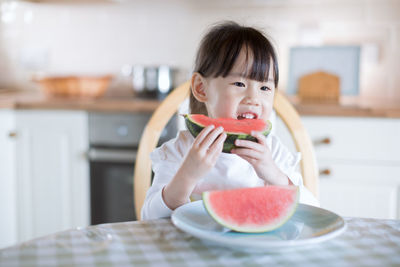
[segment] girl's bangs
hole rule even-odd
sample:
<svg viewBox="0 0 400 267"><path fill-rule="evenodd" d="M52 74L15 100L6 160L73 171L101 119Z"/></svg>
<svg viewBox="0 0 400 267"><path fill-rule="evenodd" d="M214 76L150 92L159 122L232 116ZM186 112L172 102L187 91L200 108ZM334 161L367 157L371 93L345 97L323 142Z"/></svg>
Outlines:
<svg viewBox="0 0 400 267"><path fill-rule="evenodd" d="M277 86L279 77L277 59L276 61L275 53L271 45L264 42L266 41L255 38L246 38L225 50L224 53L225 61L217 60L218 63L214 66L218 69L215 73L216 77L220 75L226 77L231 71L239 56L241 51L244 50L246 57L244 66L241 75L244 77L261 82L266 82L271 78L274 82L275 86ZM272 66L272 77L269 77L269 71Z"/></svg>
<svg viewBox="0 0 400 267"><path fill-rule="evenodd" d="M260 82L267 82L270 77L269 76L270 65L274 60L272 56L264 49L257 49L257 47L249 47L247 44L245 47L246 58L245 63L245 67L242 73L242 76L252 80L256 80Z"/></svg>

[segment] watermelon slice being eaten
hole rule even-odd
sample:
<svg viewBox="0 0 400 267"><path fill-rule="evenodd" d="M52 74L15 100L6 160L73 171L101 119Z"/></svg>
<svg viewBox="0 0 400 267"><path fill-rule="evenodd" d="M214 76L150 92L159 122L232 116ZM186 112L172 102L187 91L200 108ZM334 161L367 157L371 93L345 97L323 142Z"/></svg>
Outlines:
<svg viewBox="0 0 400 267"><path fill-rule="evenodd" d="M275 230L284 224L294 213L297 207L299 199L299 190L297 186L289 185L287 186L270 186L214 191L207 191L202 194L203 203L207 211L214 220L225 227L238 232L255 233L265 232Z"/></svg>
<svg viewBox="0 0 400 267"><path fill-rule="evenodd" d="M223 152L230 153L231 149L236 147L234 144L236 139L243 139L252 141L257 142L257 139L251 135L251 131L255 131L262 132L264 136L267 136L270 132L272 128L272 125L270 121L264 121L260 119L241 119L241 120L230 118L210 118L204 115L200 114L186 114L182 116L184 116L186 125L190 133L195 137L206 127L209 125L214 125L217 129L217 127L222 126L227 136L224 143L223 148Z"/></svg>

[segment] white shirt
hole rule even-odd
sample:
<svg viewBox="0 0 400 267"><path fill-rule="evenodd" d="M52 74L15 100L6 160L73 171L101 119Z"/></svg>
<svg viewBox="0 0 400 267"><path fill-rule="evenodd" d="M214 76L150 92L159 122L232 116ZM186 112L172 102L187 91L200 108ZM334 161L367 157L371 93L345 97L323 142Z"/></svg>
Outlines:
<svg viewBox="0 0 400 267"><path fill-rule="evenodd" d="M165 203L162 197L162 190L172 179L177 172L182 163L194 140L188 130L179 132L177 137L165 143L151 153L152 167L154 173L154 177L152 185L148 191L141 212L142 220L161 218L170 216L172 211ZM215 165L197 184L192 192L191 199L201 199L201 193L210 190L217 190L247 187L265 186L264 180L259 178L251 164L237 155L226 153L221 153ZM319 207L319 203L309 190L304 187L302 178L299 172L295 171L300 159L300 153L294 156L279 140L275 135L271 134L267 138L267 144L271 151L273 159L282 172L286 174L293 184L299 186L300 192L300 198L299 202Z"/></svg>

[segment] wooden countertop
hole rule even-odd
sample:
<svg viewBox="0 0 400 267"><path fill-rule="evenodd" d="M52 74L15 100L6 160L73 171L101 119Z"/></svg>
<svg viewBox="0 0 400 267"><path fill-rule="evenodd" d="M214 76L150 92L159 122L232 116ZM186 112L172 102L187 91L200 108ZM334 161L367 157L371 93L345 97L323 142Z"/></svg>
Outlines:
<svg viewBox="0 0 400 267"><path fill-rule="evenodd" d="M38 91L0 91L0 108L17 109L46 109L69 110L80 110L104 112L151 112L155 110L161 102L158 100L144 99L138 98L131 94L107 95L97 99L71 98L61 98L47 97ZM339 104L307 103L303 103L295 96L288 96L289 99L301 115L320 116L376 117L400 118L400 99L395 100L352 97L347 97L341 96Z"/></svg>
<svg viewBox="0 0 400 267"><path fill-rule="evenodd" d="M353 96L341 96L339 102L340 103L319 103L301 102L297 96L288 96L289 100L294 106L300 115L319 116L336 116L359 117L377 117L396 118L400 118L400 99L382 99Z"/></svg>
<svg viewBox="0 0 400 267"><path fill-rule="evenodd" d="M143 99L135 97L132 95L122 95L106 96L94 99L90 98L72 98L50 97L46 96L39 92L35 91L7 91L9 92L0 93L0 108L19 109L46 109L69 110L80 110L104 112L153 112L161 102L159 100Z"/></svg>

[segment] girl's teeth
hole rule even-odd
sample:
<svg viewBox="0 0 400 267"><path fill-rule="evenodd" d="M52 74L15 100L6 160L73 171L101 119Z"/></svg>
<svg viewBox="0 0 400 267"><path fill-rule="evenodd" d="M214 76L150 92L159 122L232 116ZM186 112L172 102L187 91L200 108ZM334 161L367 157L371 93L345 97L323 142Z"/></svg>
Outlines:
<svg viewBox="0 0 400 267"><path fill-rule="evenodd" d="M240 115L240 117L248 119L253 119L255 117L254 114L251 114L247 113L249 114L244 114Z"/></svg>

